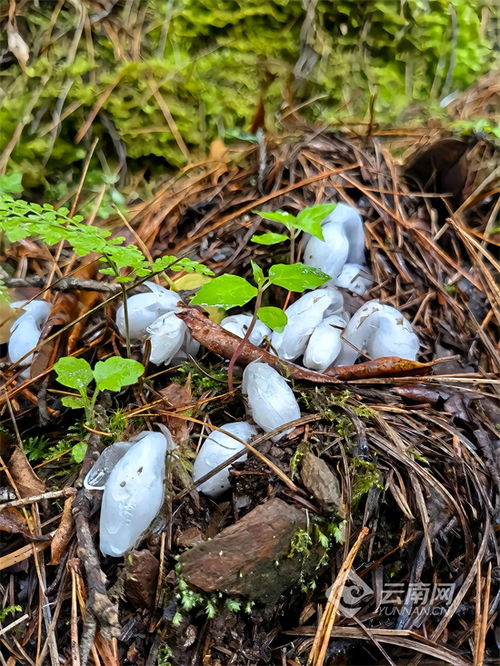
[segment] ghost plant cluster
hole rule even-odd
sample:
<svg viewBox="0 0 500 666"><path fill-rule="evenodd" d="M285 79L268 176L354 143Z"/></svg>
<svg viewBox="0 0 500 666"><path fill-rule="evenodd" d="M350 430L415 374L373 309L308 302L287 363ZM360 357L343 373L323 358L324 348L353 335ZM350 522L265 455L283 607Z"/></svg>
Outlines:
<svg viewBox="0 0 500 666"><path fill-rule="evenodd" d="M13 240L38 234L46 242L67 241L78 254L97 250L101 255L105 273L112 273L122 282L136 278L148 291L125 296L116 313L116 327L129 345L140 345L152 363L171 365L197 353L199 346L177 314L181 301L177 292L143 279L175 263L181 269L203 274L190 304L227 311L221 322L222 328L256 346L264 346L282 361L300 363L312 370L323 372L331 365L351 365L362 354L374 359L391 355L415 361L420 343L408 320L394 307L370 299L353 313L344 298L346 291L363 298L373 282L365 263L363 222L357 210L344 204L324 204L305 209L296 216L282 211L258 213L263 219L281 227L253 236L253 242L268 246L289 241L290 264L273 264L266 273L256 262L251 262L253 282L234 274L211 277L212 271L195 262L168 257L151 264L138 251L93 229L90 234L94 247L90 248L80 219L67 217L67 213L39 207L30 213L22 203L12 208L1 226ZM165 456L176 447L171 434L164 427L161 432L145 432L125 442L117 442L104 450L85 480L88 489L104 490L100 530L101 552L118 557L134 546L156 516L162 504ZM210 477L211 471L242 451L257 433L279 430L273 437L276 442L287 434L286 425L301 417L300 408L287 379L264 362L254 361L243 370L242 392L247 409L247 421L228 422L208 435L201 445L193 467L193 481L200 481L199 490L215 499L230 487L229 464ZM78 392L63 399L65 406L84 408L90 424L97 394L103 389L118 390L135 382L145 368L139 362L114 357L91 368L84 359L60 359L55 367L60 382ZM23 365L26 371L43 326L50 312L50 305L40 300L12 306L21 307L21 316L12 324L8 358ZM301 295L284 310L270 300L271 285ZM304 263L297 261L301 232ZM253 301L253 313L240 310ZM44 215L49 226L39 233ZM88 390L92 382L96 385L89 397Z"/></svg>

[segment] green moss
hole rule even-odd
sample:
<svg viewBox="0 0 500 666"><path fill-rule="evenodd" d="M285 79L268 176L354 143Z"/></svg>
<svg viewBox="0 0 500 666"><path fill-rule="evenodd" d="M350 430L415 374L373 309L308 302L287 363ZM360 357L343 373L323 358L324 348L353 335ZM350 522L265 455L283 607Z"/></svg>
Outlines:
<svg viewBox="0 0 500 666"><path fill-rule="evenodd" d="M382 479L381 473L374 463L373 463L356 458L353 461L353 478L351 496L351 504L354 509L357 506L364 495L369 491L372 486L376 484L380 486Z"/></svg>
<svg viewBox="0 0 500 666"><path fill-rule="evenodd" d="M109 134L109 122L126 151L130 170L145 168L159 157L166 168L178 166L187 161L153 92L156 86L193 158L216 136L249 129L262 89L265 93L268 128L274 128L284 100L294 97L292 104L308 101L301 112L310 120L324 122L367 117L370 99L374 96L378 122L400 122L409 107L417 116L438 110L437 100L450 91L464 89L492 64L494 53L481 27L481 8L494 6L491 0L382 0L360 4L357 0L319 1L310 32L301 38L307 4L300 0L221 0L216 3L205 0L143 0L146 10L140 43L140 53L136 53L135 32L126 25L128 3L118 3L111 17L91 24L92 52L85 36L80 39L74 60L66 62L79 20L71 4L63 3L55 25L51 25L52 6L45 2L16 16L19 28L32 51L27 72L22 72L14 59L2 69L1 87L5 94L0 111L0 151L5 147L25 110L33 106L23 133L11 156L10 169L26 173L25 185L54 184L62 173L76 182L91 139L97 136L110 168L117 168L115 141ZM102 101L101 108L85 138L77 145L73 139L86 121L97 99ZM63 118L55 136L49 131L58 101L62 104ZM108 39L104 24L111 20L115 29L113 43ZM453 32L450 6L456 14L457 30ZM6 49L5 30L0 38L0 48ZM302 54L302 70L294 67ZM109 85L114 85L112 94L105 96Z"/></svg>

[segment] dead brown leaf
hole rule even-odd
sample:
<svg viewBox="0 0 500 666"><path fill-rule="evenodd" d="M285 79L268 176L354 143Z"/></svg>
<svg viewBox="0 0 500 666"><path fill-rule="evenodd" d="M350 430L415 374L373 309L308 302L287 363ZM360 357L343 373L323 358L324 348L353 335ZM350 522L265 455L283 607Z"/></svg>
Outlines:
<svg viewBox="0 0 500 666"><path fill-rule="evenodd" d="M190 381L183 385L172 383L161 390L160 392L165 401L165 404L170 408L181 408L192 404L192 395ZM167 426L171 432L174 439L178 445L186 444L189 438L189 434L192 428L192 424L184 419L179 419L169 414L164 416L165 421Z"/></svg>
<svg viewBox="0 0 500 666"><path fill-rule="evenodd" d="M52 540L51 547L51 559L49 563L51 565L55 565L59 564L62 555L65 551L68 544L73 534L74 528L74 522L72 514L72 507L74 496L70 496L65 501L63 511L60 523Z"/></svg>
<svg viewBox="0 0 500 666"><path fill-rule="evenodd" d="M4 344L8 342L10 335L10 329L13 323L22 312L22 309L13 309L6 303L2 301L0 303L0 344Z"/></svg>
<svg viewBox="0 0 500 666"><path fill-rule="evenodd" d="M44 482L35 474L25 454L19 447L15 447L9 461L9 470L19 494L21 498L29 497L41 494L45 491L46 487Z"/></svg>
<svg viewBox="0 0 500 666"><path fill-rule="evenodd" d="M349 380L385 377L393 377L429 374L430 368L441 360L424 363L393 357L387 357L350 366L335 366L329 369L327 373L322 374L307 370L301 366L281 360L274 355L246 341L242 346L237 363L241 365L246 365L253 361L263 361L282 373L285 368L290 378L318 383L338 383ZM205 347L211 351L227 359L231 359L236 350L241 344L241 339L205 317L199 310L189 307L182 307L177 314L189 328L193 337Z"/></svg>
<svg viewBox="0 0 500 666"><path fill-rule="evenodd" d="M27 538L31 538L26 521L21 511L14 508L6 508L0 510L0 531L6 532L12 534L21 534Z"/></svg>

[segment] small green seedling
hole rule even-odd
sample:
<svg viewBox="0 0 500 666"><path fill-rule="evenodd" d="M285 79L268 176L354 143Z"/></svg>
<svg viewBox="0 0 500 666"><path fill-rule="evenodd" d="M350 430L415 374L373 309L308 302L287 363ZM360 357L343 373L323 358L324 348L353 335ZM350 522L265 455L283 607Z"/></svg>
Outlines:
<svg viewBox="0 0 500 666"><path fill-rule="evenodd" d="M114 356L103 362L97 362L93 370L86 360L73 357L62 357L54 366L58 381L63 385L77 390L79 395L66 396L62 398L62 404L67 407L75 409L84 408L86 416L86 421L91 426L94 422L94 407L99 393L104 390L119 391L126 386L135 384L144 371L144 367L139 361ZM95 388L91 397L88 396L88 387L92 381L95 381Z"/></svg>
<svg viewBox="0 0 500 666"><path fill-rule="evenodd" d="M213 279L207 284L203 285L191 301L192 304L221 307L225 309L244 305L255 297L255 305L252 319L243 338L233 354L228 367L228 385L229 391L233 390L232 374L234 366L255 325L257 318L273 330L282 333L288 321L287 315L281 309L271 306L261 307L262 298L265 291L270 285L276 285L295 292L299 292L319 287L330 279L328 275L316 268L299 263L293 264L278 264L271 266L267 278L260 266L252 261L253 277L257 287L241 277L227 274Z"/></svg>
<svg viewBox="0 0 500 666"><path fill-rule="evenodd" d="M296 216L290 213L280 210L274 212L260 211L252 211L264 219L271 221L278 222L284 225L288 231L288 234L270 232L254 235L251 239L253 242L264 245L274 245L290 239L290 261L294 262L295 246L295 241L298 235L301 231L312 234L321 240L324 240L321 223L336 207L335 203L331 204L321 204L309 207L304 209Z"/></svg>
<svg viewBox="0 0 500 666"><path fill-rule="evenodd" d="M255 316L268 326L274 331L281 332L287 324L287 316L282 310L276 307L261 307L262 295L269 286L274 285L299 293L309 289L315 289L329 280L330 276L315 268L301 263L291 264L278 264L271 266L267 278L259 265L252 261L253 277L257 287L242 277L226 274L216 278L201 287L190 304L220 307L226 309L245 305L255 297Z"/></svg>

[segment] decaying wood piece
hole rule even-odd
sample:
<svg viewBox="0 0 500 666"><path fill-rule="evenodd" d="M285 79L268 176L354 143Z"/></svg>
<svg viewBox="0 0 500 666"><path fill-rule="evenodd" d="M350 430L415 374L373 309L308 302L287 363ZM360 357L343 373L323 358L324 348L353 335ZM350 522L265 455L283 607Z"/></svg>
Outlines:
<svg viewBox="0 0 500 666"><path fill-rule="evenodd" d="M99 437L93 434L89 437L87 451L77 484L80 487L72 503L72 512L76 530L77 540L77 555L84 567L87 586L87 594L86 609L80 644L80 658L81 666L86 666L98 626L102 636L106 640L119 637L121 633L118 612L118 605L110 600L106 587L107 579L100 566L99 560L90 527L89 521L94 505L94 493L82 487L84 477L90 467L99 443Z"/></svg>
<svg viewBox="0 0 500 666"><path fill-rule="evenodd" d="M238 361L238 365L246 365L253 361L259 360L294 379L320 383L336 384L349 380L379 377L393 377L429 374L431 367L440 361L440 359L427 363L422 363L396 357L387 357L349 366L334 366L325 373L315 373L293 363L284 361L269 352L246 341L242 344L242 339L231 333L209 319L195 308L185 306L179 308L177 316L181 318L189 328L194 339L211 351L230 360L237 348L241 345Z"/></svg>
<svg viewBox="0 0 500 666"><path fill-rule="evenodd" d="M305 529L307 521L305 511L275 498L254 509L235 524L226 528L212 540L199 543L181 555L182 575L189 584L206 592L221 591L230 595L241 595L265 603L274 603L283 592L298 580L304 565L303 558L299 556L289 557L292 538L298 529Z"/></svg>

